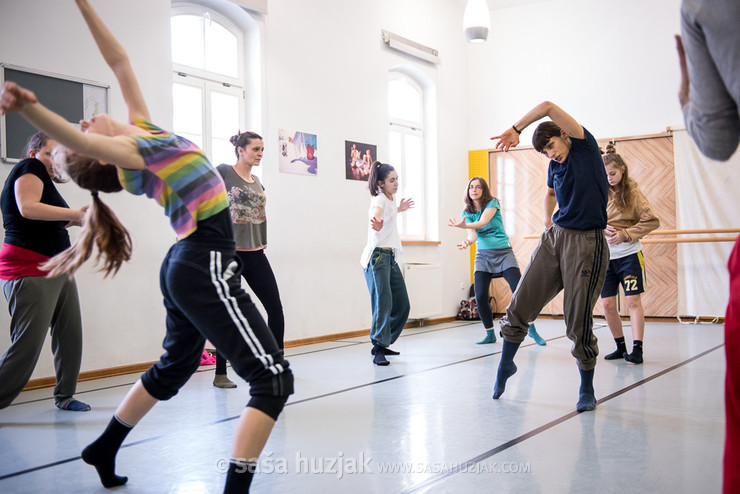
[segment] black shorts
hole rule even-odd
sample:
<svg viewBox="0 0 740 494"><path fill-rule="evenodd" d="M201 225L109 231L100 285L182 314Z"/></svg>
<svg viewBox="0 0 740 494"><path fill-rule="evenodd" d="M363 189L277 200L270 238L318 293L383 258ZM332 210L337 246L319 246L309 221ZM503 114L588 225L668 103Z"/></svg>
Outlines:
<svg viewBox="0 0 740 494"><path fill-rule="evenodd" d="M646 284L645 265L642 250L636 253L619 259L610 260L605 280L601 294L601 298L615 297L618 293L618 288L621 283L626 296L639 295L645 291Z"/></svg>

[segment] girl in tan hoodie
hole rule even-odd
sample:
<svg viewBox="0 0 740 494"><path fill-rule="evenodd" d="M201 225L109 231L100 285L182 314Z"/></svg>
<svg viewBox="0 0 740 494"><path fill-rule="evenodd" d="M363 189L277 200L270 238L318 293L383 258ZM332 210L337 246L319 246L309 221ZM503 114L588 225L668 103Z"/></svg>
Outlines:
<svg viewBox="0 0 740 494"><path fill-rule="evenodd" d="M658 228L660 224L648 201L635 182L629 178L628 167L613 145L609 144L603 157L609 183L609 199L607 207L608 222L605 233L610 251L610 260L605 282L601 294L605 317L617 345L617 349L604 357L608 360L623 359L640 365L643 361L644 310L641 301L641 295L645 290L646 283L644 259L639 239ZM621 320L617 307L618 286L621 284L624 291L629 311L633 338L633 353L627 353Z"/></svg>

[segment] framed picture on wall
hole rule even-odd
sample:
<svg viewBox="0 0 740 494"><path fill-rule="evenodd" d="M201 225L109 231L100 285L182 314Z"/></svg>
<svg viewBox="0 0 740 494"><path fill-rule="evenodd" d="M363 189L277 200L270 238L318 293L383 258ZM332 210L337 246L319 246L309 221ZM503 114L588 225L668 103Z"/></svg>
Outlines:
<svg viewBox="0 0 740 494"><path fill-rule="evenodd" d="M345 158L346 180L367 181L372 163L377 159L377 149L376 145L368 144L355 141L345 141Z"/></svg>
<svg viewBox="0 0 740 494"><path fill-rule="evenodd" d="M317 175L318 158L317 157L317 135L305 132L295 131L284 129L278 129L279 152L278 159L280 172L304 175Z"/></svg>

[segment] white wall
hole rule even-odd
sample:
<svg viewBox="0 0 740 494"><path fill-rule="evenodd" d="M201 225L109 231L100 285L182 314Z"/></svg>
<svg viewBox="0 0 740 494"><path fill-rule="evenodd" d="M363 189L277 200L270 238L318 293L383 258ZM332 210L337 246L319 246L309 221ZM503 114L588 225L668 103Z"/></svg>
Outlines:
<svg viewBox="0 0 740 494"><path fill-rule="evenodd" d="M386 91L388 70L401 62L416 65L438 84L440 182L448 184L440 190L440 225L442 245L407 247L402 259L443 263L444 267L444 316L453 315L463 294L459 283L468 283L467 256L453 248L458 235L445 226L448 214L456 216L461 208L461 193L467 177L467 113L465 93L459 90L465 83L465 44L460 33L461 7L447 0L382 1L325 1L320 2L270 1L267 19L267 95L270 103L267 113L268 160L263 173L268 194L269 244L267 252L279 281L286 313L286 338L291 339L368 328L370 317L369 297L358 259L366 240L366 219L370 196L365 183L344 180L344 139L378 144L378 159L387 160L387 116ZM277 165L277 128L307 131L318 135L319 174L315 177L280 174ZM380 39L383 28L439 50L443 62L437 66L414 60L386 47Z"/></svg>
<svg viewBox="0 0 740 494"><path fill-rule="evenodd" d="M500 134L540 101L549 100L561 106L598 138L628 136L664 132L667 126L682 126L683 122L677 95L679 79L678 61L673 35L680 33L679 0L553 0L493 11L491 32L487 43L470 47L468 87L470 114L470 149L491 148L489 137ZM531 145L532 125L522 135L520 145Z"/></svg>
<svg viewBox="0 0 740 494"><path fill-rule="evenodd" d="M164 317L158 285L158 271L161 260L175 237L159 207L152 201L125 193L104 196L131 232L134 244L133 260L113 279L103 279L90 261L77 276L83 319L84 343L83 370L98 369L154 360L161 354ZM0 61L14 65L111 84L110 112L113 117L125 121L127 117L124 103L114 77L103 61L79 13L72 1L29 0L22 2L2 0L0 4ZM95 2L95 6L128 51L149 105L153 120L168 128L171 124L171 95L170 90L171 68L169 42L169 3L163 1L134 0L125 2ZM89 195L70 183L58 187L71 207L79 207L89 202ZM45 350L34 374L34 378L54 375L50 352ZM9 343L9 316L4 308L0 313L0 347L4 351ZM3 163L0 167L0 179L3 183L12 166ZM71 230L73 237L77 232L77 228Z"/></svg>
<svg viewBox="0 0 740 494"><path fill-rule="evenodd" d="M624 1L551 0L493 11L491 36L485 45L466 45L461 28L463 0L314 0L269 0L269 14L259 22L266 26L262 131L268 142L263 175L268 194L269 240L268 255L278 278L286 315L286 340L369 328L370 313L368 296L358 259L365 241L369 194L363 183L344 180L344 139L378 144L379 159L386 159L386 71L400 63L415 64L437 83L440 246L407 246L405 260L443 264L443 316L453 315L469 281L468 257L454 246L463 236L446 226L447 219L458 215L467 178L467 150L490 148L489 137L507 128L528 109L546 98L558 103L599 137L655 133L682 122L677 100L678 69L672 35L678 31L678 0ZM165 320L158 285L159 262L175 238L158 205L144 198L119 193L106 197L134 236L134 259L113 279L103 279L89 265L78 276L85 332L83 371L154 360L160 355ZM105 82L112 85L112 116L125 120L125 108L112 75L103 62L71 0L0 0L0 62ZM169 0L98 1L92 2L128 50L155 121L168 128L171 122L169 39ZM319 173L315 178L277 172L277 128L307 131L318 134ZM439 50L442 62L437 66L416 61L386 48L379 38L383 28ZM60 189L72 207L78 207L89 199L71 183ZM45 350L33 378L54 375L49 351ZM0 348L5 349L9 341L7 312L0 310ZM7 176L9 165L0 165L0 180ZM40 36L28 36L30 29L42 30ZM530 143L531 128L521 141Z"/></svg>
<svg viewBox="0 0 740 494"><path fill-rule="evenodd" d="M407 247L404 260L441 263L444 267L442 316L452 316L468 282L468 257L454 247L461 235L445 226L448 217L458 215L467 175L468 110L466 92L466 47L460 29L463 7L451 0L381 0L374 2L323 0L313 2L270 0L265 24L265 84L262 131L268 148L263 175L268 194L269 246L267 253L277 277L285 309L287 340L365 329L370 325L369 298L358 259L365 242L369 194L365 184L344 180L344 139L378 144L379 158L386 159L386 78L388 70L399 63L417 64L437 85L438 104L440 205L439 225L441 245ZM165 321L158 285L159 264L175 237L159 207L152 201L125 193L105 196L134 236L134 257L114 279L104 279L88 265L77 275L85 333L83 371L155 360L160 355ZM125 120L125 108L113 76L103 62L72 1L30 0L19 2L0 0L0 62L112 84L112 117ZM129 53L155 122L169 128L171 121L171 65L169 59L169 0L138 0L115 2L93 0L93 5ZM308 131L318 135L319 172L316 178L284 174L277 172L277 128ZM388 49L381 41L380 30L384 28L440 50L442 62L439 66L419 62ZM89 197L71 183L59 188L72 207L83 205ZM54 371L49 350L44 351L33 378L52 376ZM35 26L25 21L44 11L43 37L28 37L27 32ZM9 345L8 331L0 329L0 349ZM0 328L9 327L7 311L0 311ZM0 180L6 178L10 165L0 165Z"/></svg>

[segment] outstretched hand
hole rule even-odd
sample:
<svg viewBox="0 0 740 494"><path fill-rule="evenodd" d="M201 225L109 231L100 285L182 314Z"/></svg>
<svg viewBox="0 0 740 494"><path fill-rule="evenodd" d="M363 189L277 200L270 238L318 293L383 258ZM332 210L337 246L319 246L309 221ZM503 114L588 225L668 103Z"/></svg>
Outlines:
<svg viewBox="0 0 740 494"><path fill-rule="evenodd" d="M397 209L399 211L397 212L402 212L412 208L415 206L414 200L412 198L406 199L402 198L399 205Z"/></svg>
<svg viewBox="0 0 740 494"><path fill-rule="evenodd" d="M371 226L375 231L379 231L382 229L384 222L385 221L381 219L377 219L373 216L370 220Z"/></svg>
<svg viewBox="0 0 740 494"><path fill-rule="evenodd" d="M15 83L10 81L6 81L3 86L0 92L0 114L5 114L9 112L17 112L22 110L28 103L35 103L38 101L34 93L19 86Z"/></svg>
<svg viewBox="0 0 740 494"><path fill-rule="evenodd" d="M685 52L682 43L682 39L680 35L675 35L676 43L676 47L678 52L681 77L681 81L679 91L679 100L682 107L689 103L689 79Z"/></svg>
<svg viewBox="0 0 740 494"><path fill-rule="evenodd" d="M457 220L455 219L450 219L449 222L448 226L453 227L460 228L464 229L465 221L464 219Z"/></svg>
<svg viewBox="0 0 740 494"><path fill-rule="evenodd" d="M466 238L466 239L461 242L462 243L457 244L457 246L459 249L460 250L464 250L471 245L472 242L470 240Z"/></svg>
<svg viewBox="0 0 740 494"><path fill-rule="evenodd" d="M519 134L512 128L510 128L498 136L494 136L490 138L492 140L499 139L495 147L504 151L508 151L510 147L516 147L519 143Z"/></svg>

